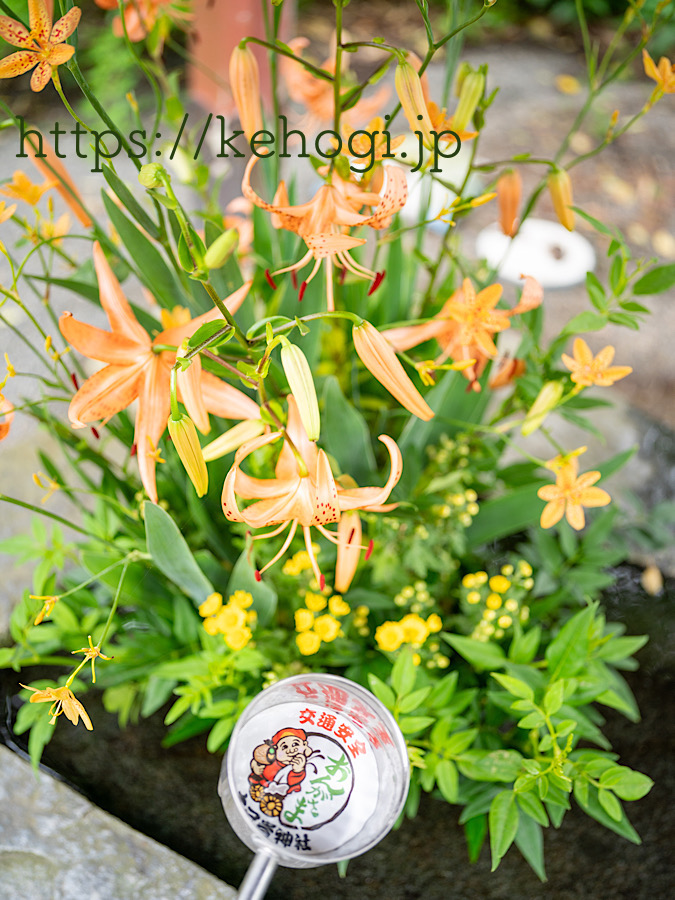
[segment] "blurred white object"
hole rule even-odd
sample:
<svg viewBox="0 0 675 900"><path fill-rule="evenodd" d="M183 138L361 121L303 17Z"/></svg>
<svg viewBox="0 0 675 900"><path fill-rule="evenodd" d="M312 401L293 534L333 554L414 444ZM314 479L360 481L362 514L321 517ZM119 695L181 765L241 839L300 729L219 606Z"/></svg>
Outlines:
<svg viewBox="0 0 675 900"><path fill-rule="evenodd" d="M537 279L544 288L564 288L584 282L587 272L595 270L596 260L594 249L588 240L576 232L570 232L557 222L528 217L516 237L512 239L504 235L498 224L492 224L481 231L476 240L476 252L478 257L486 259L490 267L497 270L499 277L513 283L519 283L523 272Z"/></svg>

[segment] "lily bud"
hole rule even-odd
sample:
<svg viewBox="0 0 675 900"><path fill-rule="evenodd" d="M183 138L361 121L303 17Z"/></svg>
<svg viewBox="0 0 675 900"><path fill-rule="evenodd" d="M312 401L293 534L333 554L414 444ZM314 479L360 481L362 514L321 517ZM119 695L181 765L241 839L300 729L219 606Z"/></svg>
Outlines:
<svg viewBox="0 0 675 900"><path fill-rule="evenodd" d="M286 342L281 349L281 362L292 394L296 401L301 420L310 440L315 441L320 437L320 416L315 387L308 362L302 350L296 345Z"/></svg>
<svg viewBox="0 0 675 900"><path fill-rule="evenodd" d="M431 133L433 128L425 101L424 94L420 78L415 69L409 61L398 61L395 73L395 88L403 110L412 132L421 131L424 145L429 149L433 149L434 145L433 137Z"/></svg>
<svg viewBox="0 0 675 900"><path fill-rule="evenodd" d="M195 426L191 419L187 415L183 415L177 420L169 416L168 427L169 433L183 465L194 487L198 497L202 497L208 490L208 473Z"/></svg>
<svg viewBox="0 0 675 900"><path fill-rule="evenodd" d="M334 586L336 592L344 594L349 588L356 572L361 553L362 528L359 514L355 511L347 511L342 513L338 524L337 535L337 557Z"/></svg>
<svg viewBox="0 0 675 900"><path fill-rule="evenodd" d="M209 246L204 256L204 264L209 269L216 269L222 267L233 253L237 246L238 242L238 231L234 228L230 228L217 237L215 241Z"/></svg>
<svg viewBox="0 0 675 900"><path fill-rule="evenodd" d="M517 231L518 221L518 214L522 191L522 180L520 174L516 169L502 175L497 182L497 193L499 209L499 221L502 232L509 237L513 237Z"/></svg>
<svg viewBox="0 0 675 900"><path fill-rule="evenodd" d="M230 58L229 73L230 85L239 116L241 126L249 142L255 133L263 129L263 121L260 97L259 74L258 65L254 55L247 45L238 45L234 49Z"/></svg>
<svg viewBox="0 0 675 900"><path fill-rule="evenodd" d="M265 430L265 423L260 419L248 419L238 423L223 434L205 446L202 451L203 458L206 462L210 462L238 449L244 443L262 434Z"/></svg>
<svg viewBox="0 0 675 900"><path fill-rule="evenodd" d="M558 221L569 231L573 231L575 223L574 214L571 208L573 201L571 180L567 171L559 169L551 173L548 177L547 182L550 194Z"/></svg>
<svg viewBox="0 0 675 900"><path fill-rule="evenodd" d="M402 405L419 418L428 421L435 414L417 390L400 363L391 344L370 322L364 320L360 325L355 325L353 329L354 346L359 357L372 374Z"/></svg>
<svg viewBox="0 0 675 900"><path fill-rule="evenodd" d="M454 131L459 132L466 130L474 115L476 109L482 97L485 86L485 77L482 73L471 72L464 77L460 91L458 105L452 119Z"/></svg>
<svg viewBox="0 0 675 900"><path fill-rule="evenodd" d="M164 168L158 163L150 163L142 166L138 175L138 180L141 185L149 189L155 189L161 187L162 183L159 177Z"/></svg>
<svg viewBox="0 0 675 900"><path fill-rule="evenodd" d="M561 381L554 381L545 383L527 414L525 419L521 427L521 432L523 436L527 436L531 434L541 426L548 415L557 405L564 391L563 385Z"/></svg>

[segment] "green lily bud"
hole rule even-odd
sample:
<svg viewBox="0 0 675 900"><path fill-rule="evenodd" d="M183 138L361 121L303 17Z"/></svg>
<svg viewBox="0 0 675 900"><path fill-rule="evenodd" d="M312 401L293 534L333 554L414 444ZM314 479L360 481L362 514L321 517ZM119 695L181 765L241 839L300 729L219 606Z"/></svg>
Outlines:
<svg viewBox="0 0 675 900"><path fill-rule="evenodd" d="M155 189L162 186L162 181L160 176L164 171L163 167L157 163L150 163L142 166L138 175L138 180L141 185L149 189Z"/></svg>
<svg viewBox="0 0 675 900"><path fill-rule="evenodd" d="M208 248L204 256L204 263L208 269L216 269L222 267L237 247L238 241L238 234L235 228L230 228L217 237L215 241Z"/></svg>
<svg viewBox="0 0 675 900"><path fill-rule="evenodd" d="M281 349L281 360L289 386L297 404L300 417L310 440L316 441L320 434L320 418L317 397L311 371L307 360L301 349L296 345L286 342Z"/></svg>
<svg viewBox="0 0 675 900"><path fill-rule="evenodd" d="M477 72L471 72L464 77L459 96L459 100L457 108L453 116L453 129L458 132L464 131L471 121L478 105L482 97L485 86L485 76Z"/></svg>
<svg viewBox="0 0 675 900"><path fill-rule="evenodd" d="M527 436L531 434L541 426L548 415L557 405L562 396L564 389L562 381L551 381L544 384L527 414L521 428L521 432L523 436Z"/></svg>

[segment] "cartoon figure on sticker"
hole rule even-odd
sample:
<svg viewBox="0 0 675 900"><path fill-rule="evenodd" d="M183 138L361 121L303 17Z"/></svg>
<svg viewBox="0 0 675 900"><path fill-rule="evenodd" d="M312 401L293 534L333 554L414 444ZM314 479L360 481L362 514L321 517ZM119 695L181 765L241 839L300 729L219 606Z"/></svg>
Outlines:
<svg viewBox="0 0 675 900"><path fill-rule="evenodd" d="M251 773L248 778L250 786L250 794L253 800L260 803L261 812L268 816L278 817L282 811L284 800L287 795L301 790L301 784L305 778L307 761L313 752L308 744L306 731L298 728L286 727L278 731L273 737L254 749L251 762Z"/></svg>

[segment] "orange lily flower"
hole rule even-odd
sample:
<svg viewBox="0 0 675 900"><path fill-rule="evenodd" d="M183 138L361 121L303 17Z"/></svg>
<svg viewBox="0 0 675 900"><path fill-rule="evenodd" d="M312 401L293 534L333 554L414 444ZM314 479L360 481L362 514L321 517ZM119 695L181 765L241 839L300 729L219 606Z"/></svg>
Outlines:
<svg viewBox="0 0 675 900"><path fill-rule="evenodd" d="M75 697L71 690L67 687L39 689L21 684L26 689L34 692L29 702L51 702L52 706L50 710L51 719L49 724L53 724L62 712L76 726L81 716L87 730L93 730L93 725L83 705Z"/></svg>
<svg viewBox="0 0 675 900"><path fill-rule="evenodd" d="M375 212L369 216L361 215L354 211L354 199L348 200L340 189L330 183L322 185L312 199L304 204L289 206L284 181L280 182L273 203L268 203L256 194L250 184L251 173L258 157L252 156L247 165L242 185L242 194L255 205L273 214L272 222L274 226L289 230L302 237L309 250L298 262L267 275L271 285L275 287L272 276L301 269L314 258L314 265L309 276L300 286L299 299L303 296L305 288L315 276L323 259L327 264L328 310L334 310L332 267L334 257L343 267L359 277L372 279L371 292L377 287L383 276L370 271L352 259L348 250L365 243L365 239L356 238L344 233L343 228L367 225L376 229L386 227L392 215L403 207L407 198L406 176L402 169L385 165L385 183L380 194L362 192L358 194L359 204L375 206Z"/></svg>
<svg viewBox="0 0 675 900"><path fill-rule="evenodd" d="M656 82L657 86L656 90L662 93L675 93L675 65L671 65L669 58L661 57L657 67L647 50L643 48L643 62L645 74Z"/></svg>
<svg viewBox="0 0 675 900"><path fill-rule="evenodd" d="M477 294L470 280L465 278L462 288L458 289L431 320L423 324L386 330L384 335L395 350L405 351L435 337L442 351L435 364L441 364L449 357L458 362L469 360L475 361L461 371L470 382L473 390L480 391L479 378L489 359L497 356L497 349L491 336L510 327L510 317L533 309L541 304L543 292L538 282L530 276L522 276L526 281L518 304L510 310L498 310L494 308L501 297L503 287L498 284L491 285Z"/></svg>
<svg viewBox="0 0 675 900"><path fill-rule="evenodd" d="M14 406L0 394L0 442L8 435L14 416Z"/></svg>
<svg viewBox="0 0 675 900"><path fill-rule="evenodd" d="M170 409L170 370L176 359L176 352L156 350L161 345L178 346L204 323L219 317L220 313L215 309L183 324L167 327L153 339L136 319L99 244L94 243L93 253L102 304L113 331L108 332L79 321L68 312L62 314L58 325L65 339L87 357L106 363L105 367L93 375L79 389L69 405L69 418L75 429L102 418L104 423L138 398L134 438L142 483L153 502L157 502L155 467L157 460L157 445L166 427ZM213 375L202 370L199 358L195 356L188 370L178 375L178 396L201 432L209 433L208 412L230 420L252 418L259 415L257 404L245 394ZM244 300L251 285L250 280L223 301L233 314Z"/></svg>
<svg viewBox="0 0 675 900"><path fill-rule="evenodd" d="M82 204L80 195L72 179L51 145L44 135L39 134L40 141L35 147L32 142L33 138L29 136L24 143L25 149L35 166L60 195L84 227L89 228L92 223L91 219Z"/></svg>
<svg viewBox="0 0 675 900"><path fill-rule="evenodd" d="M604 348L594 357L587 343L582 338L576 337L573 346L573 358L563 353L561 358L566 367L571 371L571 380L581 388L593 385L602 386L611 386L618 380L625 377L632 372L632 368L628 366L611 366L615 351L614 347L609 345Z"/></svg>
<svg viewBox="0 0 675 900"><path fill-rule="evenodd" d="M427 107L433 130L439 134L446 131L454 131L462 142L476 138L479 132L474 131L460 130L454 127L453 116L448 117L446 108L441 109L432 101L427 101ZM441 140L447 144L456 142L452 135L446 135Z"/></svg>
<svg viewBox="0 0 675 900"><path fill-rule="evenodd" d="M610 495L602 489L593 486L601 477L600 471L590 471L578 476L578 458L572 457L565 464L557 466L556 484L546 485L537 491L539 498L548 501L541 515L540 523L542 528L552 527L565 515L568 522L575 530L583 529L585 522L583 507L598 507L608 505L611 501Z"/></svg>
<svg viewBox="0 0 675 900"><path fill-rule="evenodd" d="M18 76L37 66L31 78L30 85L34 92L42 91L54 74L56 67L68 61L75 51L73 46L63 43L76 29L81 16L80 7L73 7L52 26L52 16L48 9L44 0L28 0L30 31L22 23L7 16L0 16L0 36L11 45L22 49L18 52L9 55L0 62L0 79Z"/></svg>
<svg viewBox="0 0 675 900"><path fill-rule="evenodd" d="M286 56L281 56L280 61L280 70L290 99L304 107L308 112L296 125L297 130L307 132L315 131L326 126L332 126L334 119L334 95L332 82L315 76L302 65ZM362 98L350 109L343 114L343 122L367 121L380 110L389 97L390 90L384 85L371 98ZM296 37L287 44L297 57L310 41L304 37ZM320 67L330 74L335 73L335 60L334 56L325 60ZM344 78L348 71L349 60L347 54L343 54L342 74Z"/></svg>
<svg viewBox="0 0 675 900"><path fill-rule="evenodd" d="M131 42L138 42L144 39L153 28L158 18L163 15L177 22L188 22L193 16L179 5L174 5L173 0L125 0L122 17L117 16L113 22L113 34L117 37L124 37L125 28ZM100 8L108 10L118 9L118 0L94 0Z"/></svg>
<svg viewBox="0 0 675 900"><path fill-rule="evenodd" d="M0 188L0 193L13 199L20 200L25 202L32 206L36 205L44 194L56 185L55 181L46 181L40 185L33 183L22 171L18 170L14 172L12 181Z"/></svg>
<svg viewBox="0 0 675 900"><path fill-rule="evenodd" d="M16 204L12 204L8 208L5 201L0 201L0 225L12 217L16 211Z"/></svg>
<svg viewBox="0 0 675 900"><path fill-rule="evenodd" d="M277 536L289 527L289 532L279 552L256 574L256 579L285 554L299 525L303 530L307 552L316 577L322 589L326 581L319 569L311 538L311 528L316 527L324 537L336 544L351 543L344 534L332 532L325 528L326 523L340 522L342 512L359 509L379 511L399 479L402 471L402 457L397 445L388 435L380 435L380 439L388 449L391 461L390 475L383 487L343 488L334 480L326 453L309 440L300 418L295 399L289 394L287 434L275 467L275 477L270 479L253 478L241 471L241 464L251 453L283 436L282 430L263 435L242 445L236 453L234 463L225 479L222 496L223 511L229 521L244 522L253 529L280 525L267 534L254 536L254 540ZM236 496L257 500L242 511L238 506Z"/></svg>

